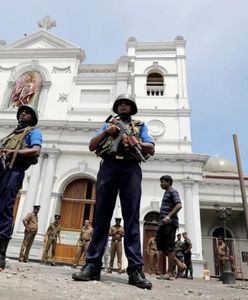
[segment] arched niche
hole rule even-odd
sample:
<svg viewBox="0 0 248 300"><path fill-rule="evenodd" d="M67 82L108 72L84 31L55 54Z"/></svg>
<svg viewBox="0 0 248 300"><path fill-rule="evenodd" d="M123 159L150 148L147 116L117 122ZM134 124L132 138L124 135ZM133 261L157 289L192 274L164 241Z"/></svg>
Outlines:
<svg viewBox="0 0 248 300"><path fill-rule="evenodd" d="M31 61L20 64L13 69L10 75L4 97L3 105L2 109L7 110L15 110L15 108L23 104L29 104L38 109L42 113L46 104L47 96L49 89L51 85L50 75L47 69L40 65L36 59Z"/></svg>

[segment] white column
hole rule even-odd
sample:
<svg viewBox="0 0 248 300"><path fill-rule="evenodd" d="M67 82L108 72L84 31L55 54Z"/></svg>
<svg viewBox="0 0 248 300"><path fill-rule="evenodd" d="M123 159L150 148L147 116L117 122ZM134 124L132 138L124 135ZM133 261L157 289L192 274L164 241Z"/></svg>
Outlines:
<svg viewBox="0 0 248 300"><path fill-rule="evenodd" d="M51 149L53 150L48 150L46 151L46 155L48 155L47 162L47 167L45 171L45 175L41 192L40 197L40 199L39 203L41 206L39 214L39 232L44 233L46 231L49 220L48 221L49 215L49 211L51 199L52 190L54 182L54 178L57 160L57 159L60 154L60 150L56 149Z"/></svg>
<svg viewBox="0 0 248 300"><path fill-rule="evenodd" d="M183 98L183 80L182 76L183 76L182 72L181 57L178 57L177 55L176 63L177 61L177 65L178 81L178 92L179 98Z"/></svg>
<svg viewBox="0 0 248 300"><path fill-rule="evenodd" d="M24 206L27 207L28 205L29 210L32 210L32 206L36 204L37 204L38 198L37 200L37 195L40 178L41 172L41 168L43 161L43 154L39 159L39 160L38 164L34 165L32 168L32 170L28 184L28 187L26 196L25 201L27 205Z"/></svg>
<svg viewBox="0 0 248 300"><path fill-rule="evenodd" d="M184 55L181 59L181 63L182 79L182 83L183 97L186 98L188 97L187 88L187 81L186 68L185 57Z"/></svg>
<svg viewBox="0 0 248 300"><path fill-rule="evenodd" d="M129 58L126 56L122 56L118 61L118 70L116 74L117 81L116 82L116 96L120 95L118 94L126 93L128 92L127 87L128 89L128 81L130 74L128 70L128 68Z"/></svg>
<svg viewBox="0 0 248 300"><path fill-rule="evenodd" d="M195 195L193 193L193 186L195 182L191 179L186 179L182 182L184 186L184 206L185 220L185 230L188 234L188 236L192 243L192 258L198 259L202 259L202 247L201 230L200 213L199 202L199 198Z"/></svg>

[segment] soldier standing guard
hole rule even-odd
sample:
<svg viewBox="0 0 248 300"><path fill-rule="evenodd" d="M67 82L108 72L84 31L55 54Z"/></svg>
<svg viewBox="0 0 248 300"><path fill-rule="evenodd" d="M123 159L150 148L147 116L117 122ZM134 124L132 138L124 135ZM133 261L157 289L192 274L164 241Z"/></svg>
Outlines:
<svg viewBox="0 0 248 300"><path fill-rule="evenodd" d="M16 117L18 121L18 124L14 131L0 141L0 222L0 270L5 268L6 262L6 253L9 241L11 238L13 223L13 208L16 196L21 188L25 173L25 172L32 164L36 164L41 150L42 139L42 135L39 129L35 127L38 122L38 114L35 109L27 105L21 105L18 110Z"/></svg>
<svg viewBox="0 0 248 300"><path fill-rule="evenodd" d="M152 138L149 134L147 126L143 122L130 118L138 112L135 100L131 95L122 94L117 97L113 106L113 110L118 116L114 117L110 116L98 131L96 136L91 139L89 146L90 151L94 151L103 159L97 176L96 189L96 212L94 226L93 236L86 255L86 263L80 272L77 272L72 275L73 280L87 281L92 280L100 280L100 276L102 264L102 259L108 238L110 224L115 206L118 193L120 198L121 207L124 224L124 248L128 263L127 271L129 279L128 283L137 287L147 289L152 289L152 283L146 279L143 269L143 258L141 253L140 232L139 216L141 195L141 189L142 171L140 166L140 162L145 160L148 156L154 154L154 142Z"/></svg>
<svg viewBox="0 0 248 300"><path fill-rule="evenodd" d="M29 253L36 235L38 230L38 213L40 209L40 205L34 205L33 207L33 211L32 213L28 213L24 219L22 220L23 224L25 227L24 236L24 240L23 240L19 256L19 262L28 262Z"/></svg>
<svg viewBox="0 0 248 300"><path fill-rule="evenodd" d="M55 266L55 257L57 242L58 239L59 243L61 242L60 237L60 233L61 227L59 223L60 217L60 215L55 215L54 217L55 221L49 225L49 226L46 233L47 237L47 241L45 247L41 261L41 263L47 263L48 257L48 252L50 249L50 247L52 247L51 260L51 265L54 266Z"/></svg>
<svg viewBox="0 0 248 300"><path fill-rule="evenodd" d="M122 238L124 235L124 230L122 226L120 225L121 221L121 218L115 218L116 224L111 227L109 234L112 238L111 243L110 256L110 260L108 272L111 273L112 273L113 266L114 262L115 254L117 254L117 259L118 273L121 274L122 272Z"/></svg>
<svg viewBox="0 0 248 300"><path fill-rule="evenodd" d="M86 252L90 243L92 236L92 234L93 230L89 220L85 220L84 225L81 230L80 236L78 240L77 245L78 246L76 251L72 267L75 268L78 266L80 259L83 254L84 258L86 256Z"/></svg>

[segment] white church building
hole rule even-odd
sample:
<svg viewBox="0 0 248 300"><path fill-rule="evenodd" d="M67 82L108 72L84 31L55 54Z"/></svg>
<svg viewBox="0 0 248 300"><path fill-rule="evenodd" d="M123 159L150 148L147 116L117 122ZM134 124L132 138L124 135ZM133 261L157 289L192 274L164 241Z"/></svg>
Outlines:
<svg viewBox="0 0 248 300"><path fill-rule="evenodd" d="M75 252L75 246L83 221L89 219L94 226L95 185L100 159L88 149L89 140L94 136L96 131L110 114L114 100L120 93L129 93L134 95L138 106L138 114L134 117L146 123L156 143L156 153L146 163L142 163L143 177L140 222L142 248L146 267L147 263L146 245L149 238L156 233L158 215L163 194L159 179L162 175L169 174L174 178L174 186L181 196L183 208L179 213L180 226L179 232L186 231L193 244L192 257L195 277L202 277L204 268L210 269L211 275L218 275L218 269L215 253L216 236L223 235L223 224L218 218L216 210L228 206L232 207L232 217L227 223L227 235L236 266L242 275L248 278L248 246L245 228L245 220L236 167L230 161L192 152L191 125L191 112L187 90L185 39L179 35L172 42L141 42L131 36L126 43L126 52L116 61L111 64L86 64L86 53L81 47L51 33L45 25L39 31L8 44L0 40L0 138L6 135L17 125L15 104L13 100L14 91L19 83L26 80L32 88L28 102L39 110L39 127L42 131L44 140L39 163L28 170L22 187L17 198L14 212L15 220L13 235L7 255L14 258L18 257L24 233L22 219L32 208L35 203L41 205L39 216L39 230L30 253L30 259L38 260L42 257L44 235L55 214L61 214L61 244L57 245L56 260L63 263L71 263ZM113 218L122 216L118 199Z"/></svg>

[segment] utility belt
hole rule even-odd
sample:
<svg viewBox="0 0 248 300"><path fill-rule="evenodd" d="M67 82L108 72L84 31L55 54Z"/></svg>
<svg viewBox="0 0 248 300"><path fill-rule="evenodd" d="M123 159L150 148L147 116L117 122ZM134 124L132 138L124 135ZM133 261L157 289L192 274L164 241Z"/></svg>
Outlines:
<svg viewBox="0 0 248 300"><path fill-rule="evenodd" d="M38 162L38 157L17 157L14 163L14 166L19 166L23 168L25 170L27 170L30 166L31 165L37 164Z"/></svg>
<svg viewBox="0 0 248 300"><path fill-rule="evenodd" d="M104 154L106 155L101 156L104 160L113 161L115 161L136 162L138 163L139 161L135 158L131 156L119 155L110 155Z"/></svg>

